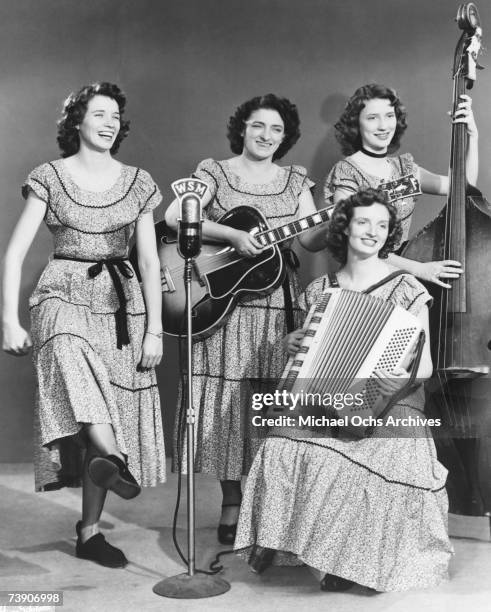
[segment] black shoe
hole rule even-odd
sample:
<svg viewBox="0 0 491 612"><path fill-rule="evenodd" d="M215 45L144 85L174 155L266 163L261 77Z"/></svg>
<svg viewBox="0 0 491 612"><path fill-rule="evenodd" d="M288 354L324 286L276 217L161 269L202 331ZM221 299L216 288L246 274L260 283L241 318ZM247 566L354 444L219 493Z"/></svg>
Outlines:
<svg viewBox="0 0 491 612"><path fill-rule="evenodd" d="M276 551L270 548L265 548L258 546L254 546L248 561L252 572L259 574L263 573L271 565Z"/></svg>
<svg viewBox="0 0 491 612"><path fill-rule="evenodd" d="M91 479L97 486L111 490L124 499L131 499L137 496L141 492L141 488L135 479L129 471L127 465L117 457L113 455L108 455L105 457L95 457L90 460L88 467L88 472Z"/></svg>
<svg viewBox="0 0 491 612"><path fill-rule="evenodd" d="M76 550L76 556L79 558L93 561L103 566L113 568L123 568L129 563L123 552L119 549L109 544L101 533L96 534L83 543L81 539L81 528L82 524L80 520L76 526L77 537Z"/></svg>
<svg viewBox="0 0 491 612"><path fill-rule="evenodd" d="M339 592L348 590L355 584L354 582L332 574L326 573L322 580L321 579L320 588L323 591L330 591L332 592L339 591Z"/></svg>
<svg viewBox="0 0 491 612"><path fill-rule="evenodd" d="M231 525L221 524L218 525L217 533L218 541L223 545L233 545L235 541L236 534L237 528L237 523ZM223 504L222 507L232 507L230 506L240 507L240 504Z"/></svg>

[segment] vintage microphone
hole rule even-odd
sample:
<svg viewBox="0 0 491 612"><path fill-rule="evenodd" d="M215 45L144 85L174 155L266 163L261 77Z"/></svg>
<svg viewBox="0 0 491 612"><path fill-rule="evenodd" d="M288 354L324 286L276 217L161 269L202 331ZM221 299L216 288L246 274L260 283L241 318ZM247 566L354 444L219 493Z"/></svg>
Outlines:
<svg viewBox="0 0 491 612"><path fill-rule="evenodd" d="M178 220L178 253L186 260L196 257L200 253L202 236L201 227L202 222L201 213L201 201L195 194L186 194L180 202L180 217Z"/></svg>
<svg viewBox="0 0 491 612"><path fill-rule="evenodd" d="M192 307L191 290L194 258L198 256L201 250L202 232L202 224L201 203L208 189L206 183L195 179L180 179L172 183L172 188L179 202L180 208L180 217L178 221L178 253L185 259L184 278L186 297L187 383L186 427L187 437L187 517L188 539L188 571L162 580L152 588L155 593L164 597L188 599L210 597L227 592L230 588L230 584L216 575L196 571L195 564L195 494L194 461L195 415L192 391Z"/></svg>

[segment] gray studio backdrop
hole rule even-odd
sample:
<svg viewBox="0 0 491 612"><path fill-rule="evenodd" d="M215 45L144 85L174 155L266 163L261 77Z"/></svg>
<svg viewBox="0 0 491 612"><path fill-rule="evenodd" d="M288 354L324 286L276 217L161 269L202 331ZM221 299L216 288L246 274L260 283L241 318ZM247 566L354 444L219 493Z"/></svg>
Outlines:
<svg viewBox="0 0 491 612"><path fill-rule="evenodd" d="M22 206L20 187L24 178L35 165L58 157L55 124L65 95L85 83L102 79L118 82L128 94L128 113L132 129L118 156L121 161L148 169L160 186L165 200L155 217L159 220L171 198L170 182L192 172L198 162L205 157L225 158L231 155L225 135L226 120L237 105L250 96L271 92L287 96L299 106L302 122L302 138L284 162L304 164L318 186L340 154L333 135L333 125L349 95L361 84L377 81L396 88L408 108L410 122L401 151L411 151L421 166L445 174L448 166L449 122L447 115L451 98L451 64L459 30L453 20L459 2L450 0L262 0L0 0L0 114L1 118L0 177L1 192L0 237L2 253ZM35 383L30 359L0 355L0 462L31 461L32 417ZM473 98L481 135L480 189L491 197L489 101L491 97L491 68L480 73ZM42 228L24 265L20 313L24 322L28 322L27 299L51 251L49 232ZM166 342L165 363L158 372L168 435L176 407L177 351L173 342ZM443 198L420 198L412 230L421 227L444 203ZM322 255L302 256L304 283L323 271L326 257ZM491 5L480 1L485 42L491 40Z"/></svg>

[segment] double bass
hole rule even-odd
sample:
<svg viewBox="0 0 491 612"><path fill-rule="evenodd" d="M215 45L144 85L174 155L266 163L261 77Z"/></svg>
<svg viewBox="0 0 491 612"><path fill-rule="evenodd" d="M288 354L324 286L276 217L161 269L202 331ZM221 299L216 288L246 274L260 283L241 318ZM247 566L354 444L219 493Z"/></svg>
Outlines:
<svg viewBox="0 0 491 612"><path fill-rule="evenodd" d="M465 171L466 127L463 123L452 123L449 180L449 191L446 205L437 217L419 232L408 244L403 255L411 259L429 261L448 259L461 261L465 273L453 282L451 290L428 288L436 301L430 311L430 328L434 375L427 385L426 412L442 420L442 428L433 430L439 459L449 471L447 486L451 513L475 517L489 517L491 513L491 229L491 206L477 189L467 184ZM472 87L476 77L477 57L481 42L481 30L477 8L474 3L465 3L459 7L456 20L462 32L456 48L453 67L453 112L457 109L461 94ZM488 518L481 521L479 525L486 525L488 539L490 535ZM464 532L454 535L472 535Z"/></svg>

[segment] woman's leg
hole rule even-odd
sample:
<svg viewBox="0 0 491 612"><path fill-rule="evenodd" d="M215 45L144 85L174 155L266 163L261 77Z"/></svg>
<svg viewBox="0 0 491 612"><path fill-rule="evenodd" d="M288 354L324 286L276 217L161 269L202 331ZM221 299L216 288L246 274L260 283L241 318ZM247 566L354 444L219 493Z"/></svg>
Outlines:
<svg viewBox="0 0 491 612"><path fill-rule="evenodd" d="M103 508L107 492L106 488L99 487L93 482L89 474L88 467L91 459L98 456L100 451L89 441L84 459L83 474L82 511L82 520L76 526L78 536L76 548L77 557L97 562L103 566L115 568L125 567L129 561L121 550L110 545L99 532L98 524Z"/></svg>
<svg viewBox="0 0 491 612"><path fill-rule="evenodd" d="M89 423L84 427L91 446L95 449L94 455L89 458L87 465L88 475L97 489L110 489L125 499L132 499L140 493L141 488L129 470L125 458L118 447L112 426L106 423L94 424ZM94 492L96 499L98 495Z"/></svg>
<svg viewBox="0 0 491 612"><path fill-rule="evenodd" d="M113 428L111 424L107 423L102 423L98 424L86 423L85 429L91 444L95 449L97 454L101 456L114 455L124 461L124 457L118 448Z"/></svg>
<svg viewBox="0 0 491 612"><path fill-rule="evenodd" d="M82 508L81 540L84 542L98 532L98 524L102 511L106 497L107 489L97 486L90 477L88 471L88 465L91 459L99 454L92 443L89 442L85 456L83 470Z"/></svg>
<svg viewBox="0 0 491 612"><path fill-rule="evenodd" d="M223 497L222 506L222 510L220 524L227 525L236 525L237 523L240 511L240 505L242 500L241 481L229 480L220 481Z"/></svg>

